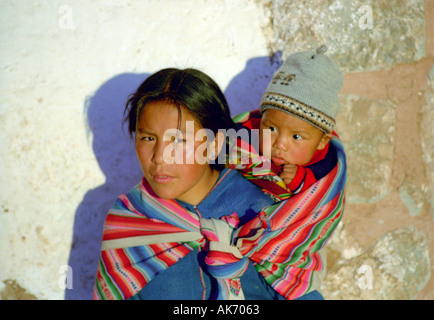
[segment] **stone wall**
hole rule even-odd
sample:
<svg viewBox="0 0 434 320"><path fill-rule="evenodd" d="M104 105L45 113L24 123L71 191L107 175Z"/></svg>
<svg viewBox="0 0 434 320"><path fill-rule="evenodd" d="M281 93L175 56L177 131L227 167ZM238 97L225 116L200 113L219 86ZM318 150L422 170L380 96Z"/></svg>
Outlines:
<svg viewBox="0 0 434 320"><path fill-rule="evenodd" d="M346 146L348 161L348 188L346 211L339 229L330 243L328 253L329 260L328 273L322 290L328 299L434 299L434 280L431 276L434 253L433 224L434 216L433 171L434 139L433 130L434 90L434 1L415 0L411 1L302 1L277 0L260 2L270 19L264 28L272 50L282 50L284 57L293 52L308 47L316 47L323 43L327 44L330 54L345 72L345 82L340 97L342 108L337 120L337 130Z"/></svg>
<svg viewBox="0 0 434 320"><path fill-rule="evenodd" d="M119 194L126 191L140 179L140 171L131 144L120 126L123 104L127 96L150 73L167 66L199 68L212 76L224 90L234 114L257 107L260 97L278 64L279 57L324 43L345 72L345 83L340 96L342 107L336 128L346 146L349 167L347 204L343 220L328 247L328 273L322 288L326 299L434 299L433 261L434 177L433 117L434 103L434 1L291 0L167 0L155 1L57 0L42 2L24 1L0 1L0 70L0 299L90 299L99 250L102 223L107 210Z"/></svg>

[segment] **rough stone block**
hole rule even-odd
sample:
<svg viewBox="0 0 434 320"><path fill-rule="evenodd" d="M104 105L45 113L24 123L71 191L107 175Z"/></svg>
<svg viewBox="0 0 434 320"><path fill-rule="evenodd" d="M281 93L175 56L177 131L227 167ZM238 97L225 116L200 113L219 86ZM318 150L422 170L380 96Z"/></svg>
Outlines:
<svg viewBox="0 0 434 320"><path fill-rule="evenodd" d="M347 154L348 172L347 189L348 187L347 200L351 203L360 203L364 202L371 203L375 202L387 195L391 190L390 182L392 174L393 152L395 125L395 107L389 100L375 100L352 96L347 96L341 95L340 99L341 103L341 109L337 118L336 130L343 142Z"/></svg>
<svg viewBox="0 0 434 320"><path fill-rule="evenodd" d="M322 286L322 291L326 299L365 300L400 300L415 299L420 291L424 288L431 276L429 253L425 237L416 227L410 226L388 233L377 241L361 255L349 260L329 271Z"/></svg>
<svg viewBox="0 0 434 320"><path fill-rule="evenodd" d="M434 193L431 191L434 190L434 130L433 126L434 120L434 64L428 76L428 86L425 95L426 103L422 109L421 124L421 137L422 141L423 157L426 167L426 173L428 180L428 185L424 186L428 199L427 200L430 206L430 210L433 221L434 221Z"/></svg>
<svg viewBox="0 0 434 320"><path fill-rule="evenodd" d="M273 38L268 40L273 51L282 50L285 57L296 51L302 51L325 44L329 47L329 51L345 72L383 69L394 65L418 60L425 56L425 25L424 4L423 0L414 0L410 1L392 0L365 1L359 0L316 1L304 0L278 0L264 2L271 22L271 28L274 32Z"/></svg>

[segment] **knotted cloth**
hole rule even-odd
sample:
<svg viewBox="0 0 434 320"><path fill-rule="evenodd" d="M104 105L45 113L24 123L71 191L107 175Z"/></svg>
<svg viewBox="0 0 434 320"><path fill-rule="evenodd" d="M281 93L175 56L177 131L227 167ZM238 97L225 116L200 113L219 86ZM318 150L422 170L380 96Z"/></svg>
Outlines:
<svg viewBox="0 0 434 320"><path fill-rule="evenodd" d="M250 261L271 287L287 299L295 299L310 291L315 272L322 270L323 265L318 252L326 243L342 217L345 195L346 165L345 155L341 142L335 136L330 142L336 147L338 162L332 171L305 191L266 208L246 224L239 226L236 213L217 219L202 219L195 213L187 210L174 200L161 199L156 196L145 179L138 184L127 194L119 197L107 215L104 227L102 249L94 290L94 299L127 299L137 293L158 274L181 259L197 247L206 252L206 264L209 272L219 281L219 294L217 299L243 299L242 286L239 279Z"/></svg>

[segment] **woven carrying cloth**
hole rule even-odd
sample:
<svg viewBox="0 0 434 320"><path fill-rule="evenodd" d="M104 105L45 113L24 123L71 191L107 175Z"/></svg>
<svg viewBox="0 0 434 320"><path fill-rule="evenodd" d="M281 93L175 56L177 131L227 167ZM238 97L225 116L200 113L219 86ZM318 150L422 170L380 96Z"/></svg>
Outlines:
<svg viewBox="0 0 434 320"><path fill-rule="evenodd" d="M215 219L201 219L194 213L187 210L174 200L169 200L158 198L144 179L127 194L119 197L107 215L104 227L102 249L94 290L94 299L127 299L137 293L158 274L178 261L199 246L207 253L205 263L210 274L217 279L219 287L218 299L244 299L240 277L247 268L249 259L253 263L256 269L271 287L287 299L295 299L310 291L315 272L322 270L323 266L318 251L323 248L342 216L345 196L346 167L345 154L341 143L336 137L329 142L336 145L338 163L332 171L305 191L266 208L246 224L239 226L237 213Z"/></svg>

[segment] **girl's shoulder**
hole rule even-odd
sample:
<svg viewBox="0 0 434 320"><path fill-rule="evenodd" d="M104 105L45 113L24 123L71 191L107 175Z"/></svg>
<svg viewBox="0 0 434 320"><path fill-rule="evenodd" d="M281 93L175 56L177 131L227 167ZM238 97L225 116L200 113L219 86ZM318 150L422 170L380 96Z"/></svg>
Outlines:
<svg viewBox="0 0 434 320"><path fill-rule="evenodd" d="M206 208L212 217L218 217L236 212L242 221L244 216L258 213L265 207L275 203L274 201L264 193L255 185L243 177L241 173L236 170L226 168L221 172L220 177L216 185L207 197L202 202L200 205L202 208Z"/></svg>

